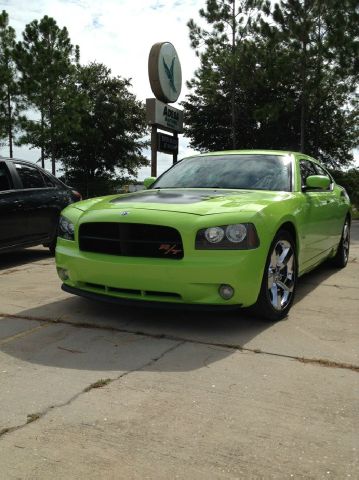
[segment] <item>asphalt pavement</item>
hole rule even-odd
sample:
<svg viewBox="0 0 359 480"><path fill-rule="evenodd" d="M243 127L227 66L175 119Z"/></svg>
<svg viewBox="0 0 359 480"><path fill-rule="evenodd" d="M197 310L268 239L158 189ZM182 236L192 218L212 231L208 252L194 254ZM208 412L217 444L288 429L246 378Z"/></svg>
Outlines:
<svg viewBox="0 0 359 480"><path fill-rule="evenodd" d="M359 222L353 222L350 260L347 268L338 271L326 264L300 279L295 304L286 320L271 324L249 316L246 312L217 313L152 310L100 304L61 292L53 260L43 247L0 256L0 479L193 479L359 479L359 473L359 313Z"/></svg>

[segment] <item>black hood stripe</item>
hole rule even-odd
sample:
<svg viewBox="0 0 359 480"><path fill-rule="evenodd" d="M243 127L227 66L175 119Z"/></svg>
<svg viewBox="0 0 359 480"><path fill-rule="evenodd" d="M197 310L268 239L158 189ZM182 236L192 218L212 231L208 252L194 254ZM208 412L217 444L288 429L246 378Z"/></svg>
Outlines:
<svg viewBox="0 0 359 480"><path fill-rule="evenodd" d="M123 195L114 199L109 202L114 204L123 203L150 203L173 204L190 204L197 203L213 199L214 198L238 195L239 191L215 190L184 190L180 189L168 190L162 190L149 190L141 192L137 192L129 195ZM247 191L241 191L240 194L247 194Z"/></svg>

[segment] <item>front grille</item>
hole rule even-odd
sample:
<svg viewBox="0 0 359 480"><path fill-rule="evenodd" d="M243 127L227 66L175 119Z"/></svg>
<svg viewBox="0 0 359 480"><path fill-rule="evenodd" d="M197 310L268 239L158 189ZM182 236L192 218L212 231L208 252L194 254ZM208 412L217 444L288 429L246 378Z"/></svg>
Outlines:
<svg viewBox="0 0 359 480"><path fill-rule="evenodd" d="M155 225L125 223L103 222L97 222L95 223L85 223L80 225L79 234L79 248L83 251L99 253L103 253L111 255L135 257L144 257L161 258L177 260L183 258L183 249L181 236L177 230L170 227Z"/></svg>

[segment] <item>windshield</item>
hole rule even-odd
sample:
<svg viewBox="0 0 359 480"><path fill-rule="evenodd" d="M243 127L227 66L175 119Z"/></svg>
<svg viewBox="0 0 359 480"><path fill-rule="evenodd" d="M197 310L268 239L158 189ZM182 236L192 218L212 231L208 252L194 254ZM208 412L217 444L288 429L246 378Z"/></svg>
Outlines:
<svg viewBox="0 0 359 480"><path fill-rule="evenodd" d="M214 155L190 157L179 162L166 172L153 184L152 188L211 188L265 190L278 191L291 191L291 162L289 156L264 154L232 154L230 155Z"/></svg>

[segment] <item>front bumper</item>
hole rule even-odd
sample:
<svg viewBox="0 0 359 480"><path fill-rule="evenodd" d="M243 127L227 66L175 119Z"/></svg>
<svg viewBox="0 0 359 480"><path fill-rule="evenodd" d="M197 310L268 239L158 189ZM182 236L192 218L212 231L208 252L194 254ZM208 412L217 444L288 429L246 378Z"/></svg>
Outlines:
<svg viewBox="0 0 359 480"><path fill-rule="evenodd" d="M57 267L66 271L68 278L64 280L64 289L72 293L87 296L83 292L103 297L141 302L153 302L188 305L249 306L256 302L260 289L266 255L264 249L229 251L194 251L181 260L129 257L83 252L78 249L77 243L59 238L55 254ZM226 301L219 295L219 286L223 284L230 285L234 288L234 296Z"/></svg>

